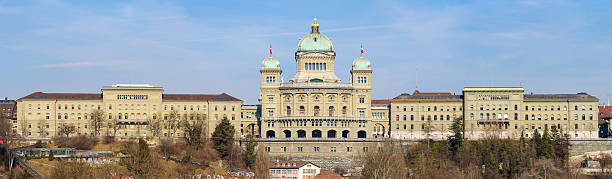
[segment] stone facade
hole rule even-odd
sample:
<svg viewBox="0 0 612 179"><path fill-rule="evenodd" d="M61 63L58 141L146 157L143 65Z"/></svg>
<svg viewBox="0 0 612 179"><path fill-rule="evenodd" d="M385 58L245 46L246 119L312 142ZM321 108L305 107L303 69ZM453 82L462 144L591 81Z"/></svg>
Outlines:
<svg viewBox="0 0 612 179"><path fill-rule="evenodd" d="M391 137L399 139L422 139L428 137L434 139L444 139L452 134L449 128L455 118L463 118L465 123L465 137L472 139L482 138L489 134L494 134L504 138L518 138L522 132L527 136L532 135L535 130L542 132L546 129L558 128L573 138L582 139L597 138L597 107L598 99L585 93L571 94L524 94L523 87L465 87L461 96L448 93L423 93L416 91L412 94L403 94L391 100Z"/></svg>
<svg viewBox="0 0 612 179"><path fill-rule="evenodd" d="M371 110L371 78L372 70L367 59L360 57L353 63L353 67L350 72L352 77L349 82L343 82L334 74L334 64L336 55L330 40L318 32L318 25L315 21L312 26L312 32L301 39L295 56L297 73L286 83L281 76L282 72L279 61L271 56L264 60L261 70L261 83L260 100L262 113L261 122L261 134L263 138L301 138L308 139L329 138L372 138L376 137L372 130L376 126L386 126L386 121L372 121Z"/></svg>
<svg viewBox="0 0 612 179"><path fill-rule="evenodd" d="M183 121L204 120L205 130L208 135L212 134L217 123L224 118L229 119L236 129L241 129L241 109L242 101L224 93L217 95L185 94L163 94L163 88L146 85L115 85L102 87L102 93L51 93L35 92L18 100L18 110L17 114L18 122L13 128L20 134L30 139L49 139L57 135L60 127L64 125L74 125L77 129L74 135L85 134L93 134L91 119L93 110L103 111L103 123L114 122L120 127L116 132L103 125L99 135L104 135L108 132L113 133L118 137L131 138L152 136L148 126L151 121L159 121L162 128L159 137L183 137L182 130L171 126L169 116L174 110L177 115L175 125ZM238 131L237 138L241 135Z"/></svg>

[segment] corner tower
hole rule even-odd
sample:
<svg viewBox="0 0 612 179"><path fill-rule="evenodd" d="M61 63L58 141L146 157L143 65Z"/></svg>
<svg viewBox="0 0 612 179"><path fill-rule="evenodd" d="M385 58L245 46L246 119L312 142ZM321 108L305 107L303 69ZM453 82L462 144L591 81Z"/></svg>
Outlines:
<svg viewBox="0 0 612 179"><path fill-rule="evenodd" d="M282 71L280 67L280 63L278 59L272 57L272 49L270 44L270 56L264 59L262 63L262 66L260 71L261 75L261 84L262 88L269 87L279 87L282 82L281 79L281 75Z"/></svg>

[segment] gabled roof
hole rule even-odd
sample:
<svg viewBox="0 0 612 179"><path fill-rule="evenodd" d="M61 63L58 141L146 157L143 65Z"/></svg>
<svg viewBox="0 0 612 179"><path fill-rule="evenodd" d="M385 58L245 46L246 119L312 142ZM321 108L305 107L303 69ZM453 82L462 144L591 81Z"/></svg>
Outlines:
<svg viewBox="0 0 612 179"><path fill-rule="evenodd" d="M344 178L339 174L335 173L329 170L322 170L322 171L314 177L317 179L339 179Z"/></svg>
<svg viewBox="0 0 612 179"><path fill-rule="evenodd" d="M163 100L176 100L195 101L243 101L239 99L231 96L225 93L221 93L223 94L211 94L213 95L207 94L163 94Z"/></svg>
<svg viewBox="0 0 612 179"><path fill-rule="evenodd" d="M71 100L101 100L102 98L102 94L100 93L51 93L35 92L31 94L21 98L18 100L27 99L48 99L52 100L54 99Z"/></svg>

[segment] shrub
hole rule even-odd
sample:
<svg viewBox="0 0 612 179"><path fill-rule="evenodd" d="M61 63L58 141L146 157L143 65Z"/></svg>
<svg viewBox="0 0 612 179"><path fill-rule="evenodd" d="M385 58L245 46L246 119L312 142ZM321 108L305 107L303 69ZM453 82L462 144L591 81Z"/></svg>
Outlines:
<svg viewBox="0 0 612 179"><path fill-rule="evenodd" d="M35 148L45 148L46 146L46 144L39 140L32 146Z"/></svg>
<svg viewBox="0 0 612 179"><path fill-rule="evenodd" d="M52 161L56 158L54 158L54 154L51 150L48 157L49 162L50 161Z"/></svg>
<svg viewBox="0 0 612 179"><path fill-rule="evenodd" d="M115 137L113 136L104 136L103 141L104 144L110 144L114 142L115 141Z"/></svg>
<svg viewBox="0 0 612 179"><path fill-rule="evenodd" d="M75 148L78 150L89 150L93 148L97 143L97 139L93 137L89 137L82 135L78 135L80 136L72 137L60 137L54 138L54 140L55 144L59 147L70 148Z"/></svg>

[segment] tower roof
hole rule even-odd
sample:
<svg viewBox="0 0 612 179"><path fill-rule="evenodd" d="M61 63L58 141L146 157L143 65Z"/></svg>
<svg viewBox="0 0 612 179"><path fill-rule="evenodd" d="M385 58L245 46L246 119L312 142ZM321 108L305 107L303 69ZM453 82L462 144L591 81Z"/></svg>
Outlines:
<svg viewBox="0 0 612 179"><path fill-rule="evenodd" d="M262 62L262 68L280 68L280 64L279 60L271 56L267 58Z"/></svg>
<svg viewBox="0 0 612 179"><path fill-rule="evenodd" d="M360 57L355 60L354 59L353 66L352 64L353 69L371 69L371 65L370 61L366 58L362 56L360 56Z"/></svg>
<svg viewBox="0 0 612 179"><path fill-rule="evenodd" d="M319 25L316 21L316 17L311 25L311 33L305 36L299 40L298 47L297 51L333 51L333 46L331 40L326 36L320 33L319 32Z"/></svg>

